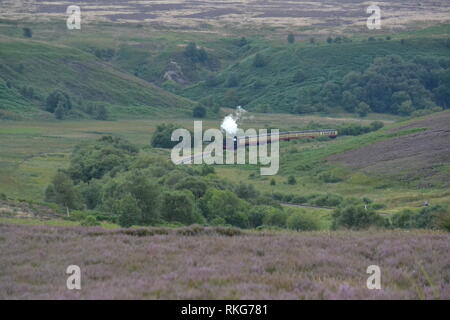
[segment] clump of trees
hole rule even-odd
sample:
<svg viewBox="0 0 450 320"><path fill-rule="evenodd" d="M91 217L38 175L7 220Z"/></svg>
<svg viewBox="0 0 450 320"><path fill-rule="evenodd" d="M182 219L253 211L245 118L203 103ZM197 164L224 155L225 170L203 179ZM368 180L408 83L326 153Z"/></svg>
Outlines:
<svg viewBox="0 0 450 320"><path fill-rule="evenodd" d="M446 207L439 205L435 205L433 206L429 206L414 210L410 209L406 209L392 216L392 226L396 228L412 229L437 228L441 227L448 228L448 224L450 217L450 211Z"/></svg>
<svg viewBox="0 0 450 320"><path fill-rule="evenodd" d="M128 227L136 225L187 225L194 224L229 225L241 228L256 228L260 227L291 228L295 230L309 230L318 226L310 221L310 217L300 217L298 213L294 218L289 219L293 211L285 210L266 195L262 195L251 185L243 183L233 184L216 176L213 168L209 166L183 167L176 166L164 158L140 153L138 149L126 140L110 136L105 136L96 141L85 142L76 146L71 156L70 167L66 170L58 172L46 192L46 201L57 203L66 210L77 210L72 219L78 219L85 225L96 225L100 221L106 220Z"/></svg>
<svg viewBox="0 0 450 320"><path fill-rule="evenodd" d="M327 81L320 87L300 88L297 106L291 110L296 113L326 112L330 108L340 106L348 112L356 113L363 118L372 112L397 114L407 116L417 116L450 108L450 66L447 60L430 58L418 57L412 60L405 60L395 54L381 58L376 58L370 66L362 73L351 71L343 77L342 81ZM298 81L296 75L293 81ZM300 75L299 80L303 80Z"/></svg>
<svg viewBox="0 0 450 320"><path fill-rule="evenodd" d="M205 49L203 48L198 48L195 42L190 42L185 48L183 53L185 57L186 57L193 62L198 62L203 63L208 61L208 55Z"/></svg>
<svg viewBox="0 0 450 320"><path fill-rule="evenodd" d="M72 109L72 104L70 96L62 90L55 90L51 93L50 93L46 100L46 111L53 113L57 119L63 119L68 112Z"/></svg>
<svg viewBox="0 0 450 320"><path fill-rule="evenodd" d="M177 129L174 124L167 124L163 123L163 124L158 125L152 137L151 141L151 145L152 147L163 148L173 148L179 142L175 141L171 141L171 136L173 131Z"/></svg>

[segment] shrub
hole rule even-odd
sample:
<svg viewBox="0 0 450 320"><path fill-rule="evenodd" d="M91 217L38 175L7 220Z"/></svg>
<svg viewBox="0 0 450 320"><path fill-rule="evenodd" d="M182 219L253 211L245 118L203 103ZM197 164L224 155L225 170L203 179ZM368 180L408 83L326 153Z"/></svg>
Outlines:
<svg viewBox="0 0 450 320"><path fill-rule="evenodd" d="M426 207L416 210L406 209L392 216L392 226L398 228L412 229L413 228L434 228L438 227L440 222L445 221L445 217L448 213L445 207L440 206L436 206Z"/></svg>
<svg viewBox="0 0 450 320"><path fill-rule="evenodd" d="M189 176L184 178L180 181L174 185L174 189L179 190L184 190L182 189L188 190L193 193L193 195L197 198L201 198L205 193L208 187L206 183L203 179L203 178L191 176Z"/></svg>
<svg viewBox="0 0 450 320"><path fill-rule="evenodd" d="M80 225L86 227L99 226L100 224L100 222L98 222L95 216L89 215L80 223Z"/></svg>
<svg viewBox="0 0 450 320"><path fill-rule="evenodd" d="M246 200L251 199L257 198L259 196L259 192L255 189L254 185L250 184L247 184L240 182L235 189L235 192L239 198L246 199Z"/></svg>
<svg viewBox="0 0 450 320"><path fill-rule="evenodd" d="M338 206L344 200L341 196L333 194L326 194L324 195L315 195L307 202L314 205L321 206Z"/></svg>
<svg viewBox="0 0 450 320"><path fill-rule="evenodd" d="M26 27L24 28L23 29L23 36L27 38L32 38L32 36L33 34L31 29L27 27Z"/></svg>
<svg viewBox="0 0 450 320"><path fill-rule="evenodd" d="M261 54L257 53L254 58L253 62L253 66L257 68L260 68L265 66L266 64L266 62L264 58Z"/></svg>
<svg viewBox="0 0 450 320"><path fill-rule="evenodd" d="M171 141L172 132L177 129L176 128L173 124L160 124L162 125L158 125L152 137L151 142L151 146L157 148L173 148L179 142L175 141Z"/></svg>
<svg viewBox="0 0 450 320"><path fill-rule="evenodd" d="M287 219L287 220L286 224L289 229L300 231L307 231L318 230L319 228L318 222L313 216L309 215L308 215L304 212L293 212Z"/></svg>
<svg viewBox="0 0 450 320"><path fill-rule="evenodd" d="M371 209L367 209L363 206L350 205L350 206L343 207L337 208L334 212L332 217L333 221L332 226L333 229L342 228L340 227L351 229L364 229L368 228L372 226L381 227L388 227L388 221L384 218Z"/></svg>
<svg viewBox="0 0 450 320"><path fill-rule="evenodd" d="M289 185L295 185L297 182L295 177L293 176L289 176L287 182Z"/></svg>
<svg viewBox="0 0 450 320"><path fill-rule="evenodd" d="M63 207L67 209L67 213L69 213L69 209L78 209L82 204L82 197L78 190L74 186L73 181L63 172L59 171L53 178L51 184L47 188L45 194L45 201L52 202L56 203Z"/></svg>
<svg viewBox="0 0 450 320"><path fill-rule="evenodd" d="M298 195L296 195L291 199L291 203L298 204L302 204L307 202L308 201L307 197Z"/></svg>
<svg viewBox="0 0 450 320"><path fill-rule="evenodd" d="M201 106L196 106L193 110L193 117L196 118L204 118L206 116L207 112L205 107Z"/></svg>
<svg viewBox="0 0 450 320"><path fill-rule="evenodd" d="M287 227L286 226L287 214L285 211L278 209L274 208L270 208L266 214L263 220L264 225L275 226L283 228Z"/></svg>

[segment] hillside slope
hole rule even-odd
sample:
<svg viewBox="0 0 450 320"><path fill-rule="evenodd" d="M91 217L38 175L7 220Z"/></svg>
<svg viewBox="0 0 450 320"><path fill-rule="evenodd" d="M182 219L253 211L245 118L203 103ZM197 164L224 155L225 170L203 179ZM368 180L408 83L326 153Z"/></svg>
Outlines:
<svg viewBox="0 0 450 320"><path fill-rule="evenodd" d="M19 113L32 110L39 111L39 107L43 106L47 97L53 90L58 89L68 93L75 105L83 106L88 102L102 102L107 104L113 113L132 114L136 112L140 114L151 114L155 112L161 112L168 114L187 112L194 102L175 95L131 75L116 70L106 63L100 61L95 56L70 47L51 44L40 41L18 39L6 37L0 37L0 82L1 102L0 109Z"/></svg>
<svg viewBox="0 0 450 320"><path fill-rule="evenodd" d="M395 177L401 181L410 182L421 187L431 187L435 186L450 187L450 111L430 115L422 119L413 121L406 125L397 128L391 132L398 132L403 130L425 128L426 130L378 142L359 148L329 157L328 160L332 162L354 170L359 170L372 175Z"/></svg>
<svg viewBox="0 0 450 320"><path fill-rule="evenodd" d="M437 72L448 68L448 57L450 50L448 36L439 33L445 30L449 30L450 26L444 26L434 30L432 36L401 34L391 38L356 39L340 38L338 43L335 38L331 44L318 43L308 44L304 42L290 45L273 46L259 52L262 63L255 63L255 55L246 58L219 73L214 82L203 82L186 89L182 95L196 100L203 96L205 91L215 97L225 107L235 107L238 103L250 110L266 110L302 113L317 111L327 112L348 107L348 103L342 95L343 91L348 90L354 95L370 96L377 94L370 92L365 95L365 91L375 91L379 89L368 87L370 78L362 80L363 92L354 92L344 86L344 77L351 72L364 72L373 64L375 59L395 55L403 59L405 65L411 61L417 64L402 71L406 78L413 79L421 77L420 72ZM401 88L389 88L395 91ZM427 86L422 80L421 85ZM300 105L303 110L297 110ZM381 82L374 79L374 83ZM376 76L385 76L384 73ZM432 91L432 87L426 89Z"/></svg>

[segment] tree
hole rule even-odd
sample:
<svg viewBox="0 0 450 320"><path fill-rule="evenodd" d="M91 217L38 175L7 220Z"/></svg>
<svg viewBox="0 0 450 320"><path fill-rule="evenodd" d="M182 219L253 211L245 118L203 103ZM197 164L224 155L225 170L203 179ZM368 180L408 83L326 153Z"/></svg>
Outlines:
<svg viewBox="0 0 450 320"><path fill-rule="evenodd" d="M72 107L72 103L70 98L68 94L60 90L55 90L51 93L50 93L46 100L46 110L49 112L54 113L57 107L60 106L64 109L64 111L70 110Z"/></svg>
<svg viewBox="0 0 450 320"><path fill-rule="evenodd" d="M258 190L256 190L253 184L247 184L240 182L238 186L235 188L235 192L239 198L240 197L242 199L246 199L246 200L258 198L259 194Z"/></svg>
<svg viewBox="0 0 450 320"><path fill-rule="evenodd" d="M122 198L115 200L112 206L112 210L113 214L117 216L118 218L119 225L123 227L129 227L139 224L142 213L137 200L131 194L127 193Z"/></svg>
<svg viewBox="0 0 450 320"><path fill-rule="evenodd" d="M97 120L107 120L108 118L108 111L106 108L103 104L98 104L100 105L96 105L94 111L94 118Z"/></svg>
<svg viewBox="0 0 450 320"><path fill-rule="evenodd" d="M295 37L293 33L289 33L287 37L287 40L289 44L291 44L295 42Z"/></svg>
<svg viewBox="0 0 450 320"><path fill-rule="evenodd" d="M364 102L360 102L362 103L359 103L355 110L357 114L361 117L365 117L371 110L370 106L366 103Z"/></svg>
<svg viewBox="0 0 450 320"><path fill-rule="evenodd" d="M228 190L221 190L210 188L200 200L200 206L205 217L210 221L217 217L223 218L225 222L235 226L244 228L248 226L248 218L245 213L249 207L247 202L238 198L236 194Z"/></svg>
<svg viewBox="0 0 450 320"><path fill-rule="evenodd" d="M206 183L203 178L193 176L189 176L182 179L177 183L174 185L174 189L179 190L189 190L193 193L196 198L201 198L205 193L208 187Z"/></svg>
<svg viewBox="0 0 450 320"><path fill-rule="evenodd" d="M314 44L315 42L315 38L311 37L309 40L310 44Z"/></svg>
<svg viewBox="0 0 450 320"><path fill-rule="evenodd" d="M171 141L171 137L172 133L176 128L173 124L166 124L162 124L157 126L157 127L152 137L151 142L152 147L161 148L173 148L177 143L178 145L178 141Z"/></svg>
<svg viewBox="0 0 450 320"><path fill-rule="evenodd" d="M196 106L193 110L193 117L196 118L204 118L206 116L207 112L205 107L201 106Z"/></svg>
<svg viewBox="0 0 450 320"><path fill-rule="evenodd" d="M378 226L380 227L387 226L388 221L386 220L369 207L360 205L345 205L347 206L340 207L335 210L332 216L333 220L332 228L335 229L342 227L352 229L363 229L367 228L371 226Z"/></svg>
<svg viewBox="0 0 450 320"><path fill-rule="evenodd" d="M261 54L257 53L254 58L253 62L253 66L257 68L260 68L265 66L266 64L266 62L264 58Z"/></svg>
<svg viewBox="0 0 450 320"><path fill-rule="evenodd" d="M171 191L163 193L162 197L161 206L161 210L162 216L166 221L171 222L176 222L188 225L201 222L200 216L196 210L194 199L194 195L188 190L183 190L181 191Z"/></svg>
<svg viewBox="0 0 450 320"><path fill-rule="evenodd" d="M201 49L197 50L197 56L198 60L202 63L207 61L208 60L208 56L206 50L203 48L199 48Z"/></svg>
<svg viewBox="0 0 450 320"><path fill-rule="evenodd" d="M81 195L78 191L74 186L73 181L64 172L58 171L54 177L51 184L47 187L45 197L46 201L50 202L54 202L66 208L67 215L69 215L69 209L76 209L80 207L81 203Z"/></svg>
<svg viewBox="0 0 450 320"><path fill-rule="evenodd" d="M326 42L330 44L334 41L333 40L331 36L329 36L326 41L328 41Z"/></svg>
<svg viewBox="0 0 450 320"><path fill-rule="evenodd" d="M402 102L398 109L399 114L404 115L409 115L414 111L414 107L412 106L412 102L409 100Z"/></svg>
<svg viewBox="0 0 450 320"><path fill-rule="evenodd" d="M350 112L354 112L356 107L357 107L358 101L356 98L350 91L347 90L343 92L342 97L342 101L344 109Z"/></svg>
<svg viewBox="0 0 450 320"><path fill-rule="evenodd" d="M159 206L159 199L161 191L161 187L158 185L140 170L135 169L118 175L117 177L104 180L102 190L102 207L104 211L112 210L113 212L116 199L122 199L129 193L136 201L136 203L140 211L139 216L134 224L148 225L156 223L159 219L160 215Z"/></svg>
<svg viewBox="0 0 450 320"><path fill-rule="evenodd" d="M197 47L195 43L194 42L191 42L185 47L184 51L184 55L191 60L195 62L196 60L197 62Z"/></svg>
<svg viewBox="0 0 450 320"><path fill-rule="evenodd" d="M26 27L24 28L23 29L23 36L27 38L32 38L32 30L30 28Z"/></svg>

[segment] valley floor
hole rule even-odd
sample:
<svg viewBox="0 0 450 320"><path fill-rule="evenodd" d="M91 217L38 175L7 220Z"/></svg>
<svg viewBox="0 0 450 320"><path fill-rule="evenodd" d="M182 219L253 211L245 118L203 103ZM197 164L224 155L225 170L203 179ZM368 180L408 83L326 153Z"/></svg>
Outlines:
<svg viewBox="0 0 450 320"><path fill-rule="evenodd" d="M450 256L449 252L450 234L431 231L388 231L292 233L284 232L238 232L226 234L223 230L220 234L211 229L189 227L167 231L142 232L126 230L106 230L98 228L27 226L0 224L0 299L246 299L450 299ZM66 285L68 265L78 265L81 269L81 290L67 290ZM366 284L369 275L366 271L369 265L379 265L381 272L381 290L368 290Z"/></svg>

